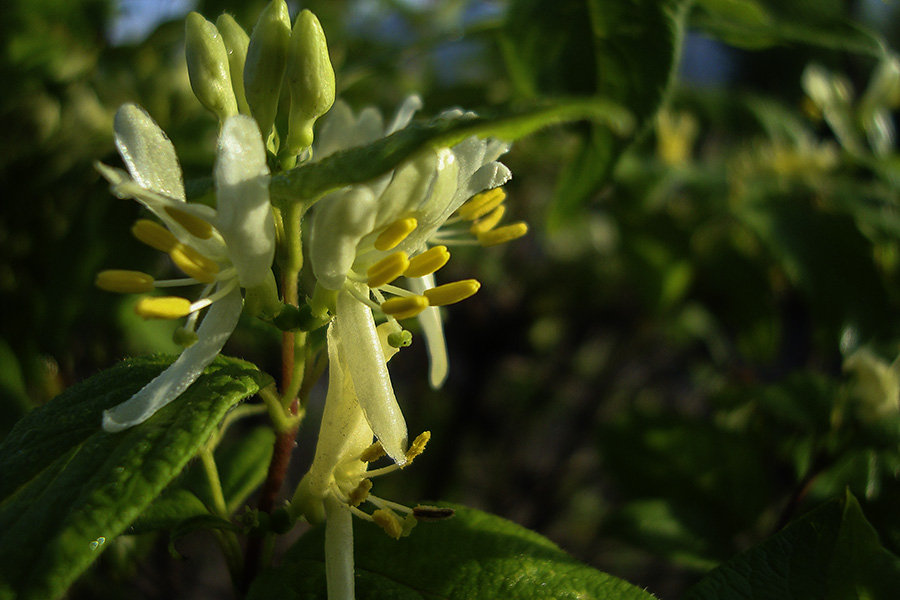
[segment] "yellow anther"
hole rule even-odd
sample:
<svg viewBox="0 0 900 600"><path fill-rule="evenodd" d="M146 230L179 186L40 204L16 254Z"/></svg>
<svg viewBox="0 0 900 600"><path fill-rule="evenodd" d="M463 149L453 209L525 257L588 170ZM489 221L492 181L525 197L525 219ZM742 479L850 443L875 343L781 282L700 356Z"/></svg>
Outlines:
<svg viewBox="0 0 900 600"><path fill-rule="evenodd" d="M368 286L372 288L376 288L389 283L404 273L409 265L409 260L406 252L394 252L373 265L367 270Z"/></svg>
<svg viewBox="0 0 900 600"><path fill-rule="evenodd" d="M435 246L424 252L410 259L408 268L403 274L407 277L420 277L434 273L445 265L450 260L450 254L445 245Z"/></svg>
<svg viewBox="0 0 900 600"><path fill-rule="evenodd" d="M160 251L168 253L179 244L178 240L169 230L155 222L145 219L139 219L133 226L131 230L133 235L142 242Z"/></svg>
<svg viewBox="0 0 900 600"><path fill-rule="evenodd" d="M381 304L382 311L398 320L414 317L426 309L429 305L429 300L424 296L410 296L408 297L398 297L387 300Z"/></svg>
<svg viewBox="0 0 900 600"><path fill-rule="evenodd" d="M394 248L404 240L417 226L417 220L411 217L395 221L386 227L379 235L374 242L374 246L377 250L384 251L390 250Z"/></svg>
<svg viewBox="0 0 900 600"><path fill-rule="evenodd" d="M523 236L528 232L528 227L526 223L522 222L515 223L491 230L482 234L477 235L478 242L484 247L502 244L514 240Z"/></svg>
<svg viewBox="0 0 900 600"><path fill-rule="evenodd" d="M502 203L486 216L475 222L470 228L470 233L477 236L478 235L486 233L494 228L500 221L504 215L506 208Z"/></svg>
<svg viewBox="0 0 900 600"><path fill-rule="evenodd" d="M380 441L376 441L360 454L359 460L365 462L373 462L385 456L386 454Z"/></svg>
<svg viewBox="0 0 900 600"><path fill-rule="evenodd" d="M123 270L104 270L96 275L95 282L96 286L106 291L121 293L145 293L151 291L154 287L154 278L147 274L139 271Z"/></svg>
<svg viewBox="0 0 900 600"><path fill-rule="evenodd" d="M191 303L187 299L179 297L147 297L140 300L135 307L135 313L145 319L175 319L187 316L191 311Z"/></svg>
<svg viewBox="0 0 900 600"><path fill-rule="evenodd" d="M474 279L467 279L446 284L425 290L424 294L431 306L442 306L452 304L463 300L475 294L480 288L480 282Z"/></svg>
<svg viewBox="0 0 900 600"><path fill-rule="evenodd" d="M169 216L183 227L193 236L203 239L209 239L213 233L213 228L211 224L203 219L173 207L166 207L165 210Z"/></svg>
<svg viewBox="0 0 900 600"><path fill-rule="evenodd" d="M423 453L427 444L431 436L431 431L426 431L417 436L408 449L405 456L407 461L404 466L404 468L410 464L417 456Z"/></svg>
<svg viewBox="0 0 900 600"><path fill-rule="evenodd" d="M378 525L391 537L398 540L403 534L403 526L397 517L393 513L383 509L377 509L372 515L373 521Z"/></svg>
<svg viewBox="0 0 900 600"><path fill-rule="evenodd" d="M506 197L505 189L501 188L495 188L475 195L458 209L458 213L460 217L466 220L475 220L487 214L503 203Z"/></svg>
<svg viewBox="0 0 900 600"><path fill-rule="evenodd" d="M355 489L351 491L348 495L349 504L355 507L360 505L366 500L373 485L370 479L363 479Z"/></svg>
<svg viewBox="0 0 900 600"><path fill-rule="evenodd" d="M186 274L200 282L205 283L211 283L215 281L215 277L219 270L218 264L190 247L179 243L176 247L171 250L169 254L176 266Z"/></svg>

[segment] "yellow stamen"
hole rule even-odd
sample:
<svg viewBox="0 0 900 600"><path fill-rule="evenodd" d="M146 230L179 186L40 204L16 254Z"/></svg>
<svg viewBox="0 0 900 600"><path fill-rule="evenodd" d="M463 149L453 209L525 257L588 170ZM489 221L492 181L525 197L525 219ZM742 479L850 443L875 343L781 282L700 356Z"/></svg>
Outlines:
<svg viewBox="0 0 900 600"><path fill-rule="evenodd" d="M175 319L187 316L191 311L191 303L187 299L179 297L147 297L140 300L135 307L135 313L145 319Z"/></svg>
<svg viewBox="0 0 900 600"><path fill-rule="evenodd" d="M373 521L378 525L391 537L395 539L399 539L403 532L403 526L394 514L386 510L378 509L372 515Z"/></svg>
<svg viewBox="0 0 900 600"><path fill-rule="evenodd" d="M465 220L475 220L485 215L493 210L505 200L506 194L503 188L495 188L475 195L458 209L458 213L461 218Z"/></svg>
<svg viewBox="0 0 900 600"><path fill-rule="evenodd" d="M486 233L494 228L502 218L505 212L506 206L501 204L500 206L496 207L493 211L483 218L474 223L470 228L470 233L477 236L478 235Z"/></svg>
<svg viewBox="0 0 900 600"><path fill-rule="evenodd" d="M95 281L95 285L101 289L111 292L124 293L145 293L154 289L154 278L147 274L139 271L123 270L104 270L96 275Z"/></svg>
<svg viewBox="0 0 900 600"><path fill-rule="evenodd" d="M394 222L387 226L376 239L373 246L378 250L385 251L393 249L405 239L417 226L417 220L411 217L409 218L401 219Z"/></svg>
<svg viewBox="0 0 900 600"><path fill-rule="evenodd" d="M431 436L431 431L425 431L415 438L415 439L408 449L405 456L407 461L403 466L404 468L410 464L419 455L423 453L427 444Z"/></svg>
<svg viewBox="0 0 900 600"><path fill-rule="evenodd" d="M522 222L517 222L477 235L478 242L484 247L502 244L514 240L523 236L528 232L528 227L526 223Z"/></svg>
<svg viewBox="0 0 900 600"><path fill-rule="evenodd" d="M435 246L424 252L410 259L408 268L403 274L407 277L420 277L434 273L445 265L450 260L450 254L445 245Z"/></svg>
<svg viewBox="0 0 900 600"><path fill-rule="evenodd" d="M190 247L179 243L176 247L171 250L169 254L176 266L189 276L203 283L211 283L215 281L215 277L219 270L218 264Z"/></svg>
<svg viewBox="0 0 900 600"><path fill-rule="evenodd" d="M377 288L390 282L402 275L409 265L409 260L406 252L394 252L373 265L367 270L368 286L372 288Z"/></svg>
<svg viewBox="0 0 900 600"><path fill-rule="evenodd" d="M381 304L382 311L398 320L414 317L424 310L429 306L429 300L423 296L410 296L408 297L398 297L387 300Z"/></svg>
<svg viewBox="0 0 900 600"><path fill-rule="evenodd" d="M463 300L475 294L480 288L480 282L474 279L468 279L442 285L431 289L425 290L424 294L431 306L442 306L452 304Z"/></svg>
<svg viewBox="0 0 900 600"><path fill-rule="evenodd" d="M211 224L203 219L173 207L166 207L165 210L170 217L181 225L193 236L203 239L208 239L212 236L213 228Z"/></svg>
<svg viewBox="0 0 900 600"><path fill-rule="evenodd" d="M359 460L365 462L373 462L385 456L386 454L380 441L376 441L360 454Z"/></svg>
<svg viewBox="0 0 900 600"><path fill-rule="evenodd" d="M352 506L358 506L366 500L373 485L370 479L363 479L355 489L351 491L348 496L349 504Z"/></svg>
<svg viewBox="0 0 900 600"><path fill-rule="evenodd" d="M145 219L139 219L133 226L131 230L133 235L142 242L160 251L168 253L179 244L178 240L169 230L155 222Z"/></svg>

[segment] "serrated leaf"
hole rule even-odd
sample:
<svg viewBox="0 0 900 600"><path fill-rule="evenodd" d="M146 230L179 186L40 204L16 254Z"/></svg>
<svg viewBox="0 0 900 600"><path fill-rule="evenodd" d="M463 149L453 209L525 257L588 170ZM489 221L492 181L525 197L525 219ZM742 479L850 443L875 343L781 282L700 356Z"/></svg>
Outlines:
<svg viewBox="0 0 900 600"><path fill-rule="evenodd" d="M248 363L219 356L187 391L145 423L117 434L104 433L100 427L102 411L127 399L170 364L172 358L154 357L127 361L78 384L19 421L0 447L0 579L23 600L55 598L61 595L71 583L103 550L104 543L121 533L181 470L233 405L269 383L270 379Z"/></svg>
<svg viewBox="0 0 900 600"><path fill-rule="evenodd" d="M621 135L629 134L633 125L630 113L620 106L606 100L590 98L546 101L527 109L514 110L491 116L477 116L456 119L438 118L426 123L414 123L391 135L364 146L336 153L321 160L272 177L270 187L273 203L279 205L298 200L312 201L326 193L344 186L368 181L391 170L420 151L429 148L451 146L471 136L495 138L512 141L551 125L578 120L593 120Z"/></svg>
<svg viewBox="0 0 900 600"><path fill-rule="evenodd" d="M803 600L811 598L830 600L844 600L848 598L865 598L875 600L895 598L900 581L900 560L881 546L876 532L865 518L855 498L848 493L845 498L828 502L794 522L755 548L743 553L711 572L685 594L684 600L723 600L757 598L772 600Z"/></svg>
<svg viewBox="0 0 900 600"><path fill-rule="evenodd" d="M654 596L628 583L578 562L544 537L502 518L472 509L456 507L456 516L444 521L419 524L407 538L393 540L371 523L355 522L356 594L357 600L419 600L423 599L476 600L552 598L558 600L593 598L608 600L652 600ZM325 576L323 560L323 530L319 527L306 535L289 551L280 567L263 573L250 590L248 600L283 599L325 598Z"/></svg>

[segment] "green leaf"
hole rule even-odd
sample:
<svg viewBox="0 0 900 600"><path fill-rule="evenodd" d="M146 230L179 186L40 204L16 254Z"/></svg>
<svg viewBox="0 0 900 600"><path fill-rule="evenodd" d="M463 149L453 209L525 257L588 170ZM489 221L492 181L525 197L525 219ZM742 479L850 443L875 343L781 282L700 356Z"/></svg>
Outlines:
<svg viewBox="0 0 900 600"><path fill-rule="evenodd" d="M855 498L848 492L844 498L828 502L793 523L755 548L743 553L711 572L687 592L683 600L721 600L759 598L770 600L785 600L817 598L828 600L844 600L850 598L895 599L900 582L900 560L881 546L876 532L865 518Z"/></svg>
<svg viewBox="0 0 900 600"><path fill-rule="evenodd" d="M456 507L456 516L445 521L419 524L406 539L393 540L372 524L358 521L354 524L356 567L356 595L358 600L392 599L397 600L431 599L466 600L554 598L560 600L586 598L653 600L652 595L624 581L581 564L544 537L504 519L473 509ZM319 527L303 537L287 554L281 566L264 573L251 588L248 600L280 598L281 600L325 598L325 574L323 560L323 528Z"/></svg>
<svg viewBox="0 0 900 600"><path fill-rule="evenodd" d="M81 383L21 419L0 447L0 580L21 599L59 597L77 576L101 553L105 542L120 534L183 468L233 405L267 385L270 379L248 363L219 356L182 395L143 424L116 434L104 433L100 427L102 411L124 401L170 364L171 358L155 357L124 362Z"/></svg>
<svg viewBox="0 0 900 600"><path fill-rule="evenodd" d="M300 166L288 172L272 177L270 187L273 203L280 206L300 200L314 201L324 194L344 186L368 181L391 170L424 149L451 146L471 136L495 138L512 141L550 125L579 120L593 120L609 128L619 135L627 135L632 129L632 119L628 111L604 99L569 99L542 102L527 109L515 110L492 116L477 116L456 119L438 118L426 123L414 123L396 133L367 145L336 153L317 162Z"/></svg>
<svg viewBox="0 0 900 600"><path fill-rule="evenodd" d="M821 322L832 328L832 339L837 339L838 331L846 324L858 325L863 339L881 332L893 319L893 310L883 282L872 259L873 251L871 242L860 232L852 218L843 214L826 212L799 198L779 198L775 200L763 199L756 202L747 202L737 213L738 218L753 231L776 259L793 284L805 293L808 301Z"/></svg>
<svg viewBox="0 0 900 600"><path fill-rule="evenodd" d="M696 0L696 11L691 16L691 24L733 46L751 49L761 49L789 43L798 43L880 57L886 52L886 46L878 34L847 18L844 3L826 2L816 0L785 2L774 0Z"/></svg>

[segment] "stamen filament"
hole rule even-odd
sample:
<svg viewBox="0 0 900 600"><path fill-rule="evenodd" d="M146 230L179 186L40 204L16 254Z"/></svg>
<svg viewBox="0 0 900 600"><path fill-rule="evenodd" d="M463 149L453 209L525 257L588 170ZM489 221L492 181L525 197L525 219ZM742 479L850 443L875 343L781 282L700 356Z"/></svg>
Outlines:
<svg viewBox="0 0 900 600"><path fill-rule="evenodd" d="M392 285L388 284L380 287L380 290L386 292L402 297L408 297L414 296L418 295L409 290Z"/></svg>
<svg viewBox="0 0 900 600"><path fill-rule="evenodd" d="M203 309L230 293L238 283L237 279L231 279L217 291L211 295L200 299L190 304L191 310L192 313Z"/></svg>
<svg viewBox="0 0 900 600"><path fill-rule="evenodd" d="M413 514L413 509L398 503L370 494L366 500L379 508L386 509L384 508L391 509L404 514Z"/></svg>

